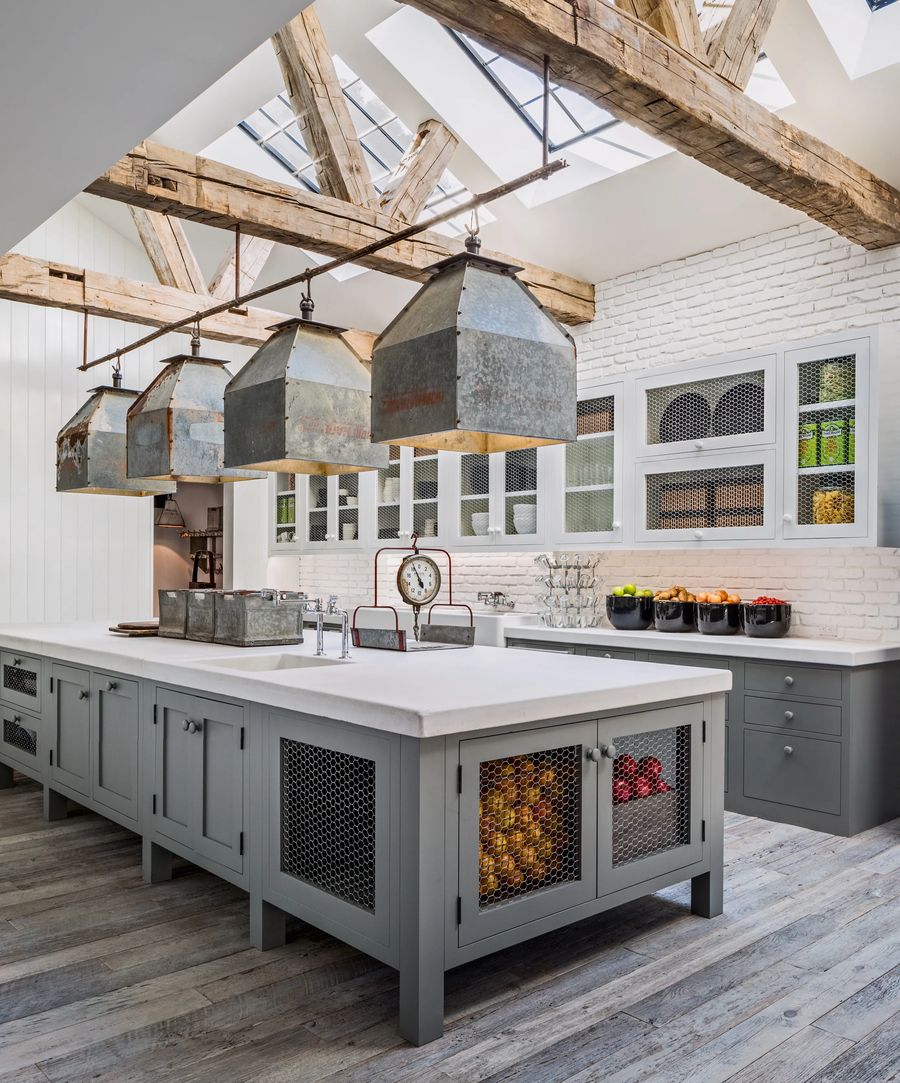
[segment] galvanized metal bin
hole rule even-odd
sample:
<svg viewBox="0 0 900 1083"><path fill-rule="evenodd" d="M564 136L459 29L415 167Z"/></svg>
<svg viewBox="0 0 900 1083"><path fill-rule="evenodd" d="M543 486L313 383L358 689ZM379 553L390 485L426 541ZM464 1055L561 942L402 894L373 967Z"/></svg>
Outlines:
<svg viewBox="0 0 900 1083"><path fill-rule="evenodd" d="M171 590L159 589L158 594L159 622L158 636L163 637L185 639L187 630L187 620L188 590Z"/></svg>
<svg viewBox="0 0 900 1083"><path fill-rule="evenodd" d="M297 644L303 642L302 626L305 597L294 592L223 592L216 597L214 639L217 643L243 647Z"/></svg>
<svg viewBox="0 0 900 1083"><path fill-rule="evenodd" d="M187 592L186 639L204 642L213 642L215 632L215 611L218 592L193 589Z"/></svg>

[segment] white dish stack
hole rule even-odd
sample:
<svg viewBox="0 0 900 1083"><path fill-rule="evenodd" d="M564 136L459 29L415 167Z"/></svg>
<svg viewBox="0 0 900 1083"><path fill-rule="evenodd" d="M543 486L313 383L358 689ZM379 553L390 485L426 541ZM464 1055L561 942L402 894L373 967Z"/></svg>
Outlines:
<svg viewBox="0 0 900 1083"><path fill-rule="evenodd" d="M513 523L517 534L532 534L536 533L537 518L537 504L521 503L513 504Z"/></svg>
<svg viewBox="0 0 900 1083"><path fill-rule="evenodd" d="M602 613L598 608L601 600L595 590L597 582L594 572L599 562L599 557L582 557L579 553L572 558L563 553L555 560L546 554L541 554L535 558L535 563L544 570L545 574L537 576L535 581L544 585L548 592L538 598L545 608L540 620L546 627L565 628L593 628L600 624Z"/></svg>

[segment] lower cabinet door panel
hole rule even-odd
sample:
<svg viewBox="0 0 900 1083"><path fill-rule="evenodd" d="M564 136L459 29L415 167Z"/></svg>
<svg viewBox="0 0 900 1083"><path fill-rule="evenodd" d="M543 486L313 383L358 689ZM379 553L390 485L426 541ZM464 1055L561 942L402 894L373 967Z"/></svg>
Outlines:
<svg viewBox="0 0 900 1083"><path fill-rule="evenodd" d="M790 734L768 732L747 727L744 731L744 769L743 788L745 797L758 799L836 815L841 814L841 746L839 742Z"/></svg>
<svg viewBox="0 0 900 1083"><path fill-rule="evenodd" d="M459 745L461 792L459 803L459 843L460 945L468 944L596 897L597 765L587 757L596 744L597 722L586 722L518 733L463 740Z"/></svg>
<svg viewBox="0 0 900 1083"><path fill-rule="evenodd" d="M96 672L92 676L91 709L91 740L93 755L92 778L92 795L94 800L133 819L138 819L139 700L138 685L134 682Z"/></svg>
<svg viewBox="0 0 900 1083"><path fill-rule="evenodd" d="M156 760L153 822L157 831L187 846L193 846L193 826L195 819L196 792L198 781L195 767L191 759L191 751L195 747L193 737L188 731L191 714L192 696L161 689L157 691Z"/></svg>
<svg viewBox="0 0 900 1083"><path fill-rule="evenodd" d="M72 667L57 664L53 666L54 691L53 717L53 759L50 771L51 780L58 781L88 798L91 794L90 760L91 698L90 672Z"/></svg>
<svg viewBox="0 0 900 1083"><path fill-rule="evenodd" d="M197 831L193 844L198 853L236 872L242 872L244 863L242 838L244 797L243 748L242 730L244 722L244 710L241 706L197 699L191 716L197 731L192 736L195 747L192 751L200 768L199 778L195 780L195 792L200 804L196 815Z"/></svg>

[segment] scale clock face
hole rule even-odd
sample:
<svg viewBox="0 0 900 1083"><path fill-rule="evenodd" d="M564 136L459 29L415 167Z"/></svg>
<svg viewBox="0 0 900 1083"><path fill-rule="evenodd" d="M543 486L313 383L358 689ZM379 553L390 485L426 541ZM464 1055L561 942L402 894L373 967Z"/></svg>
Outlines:
<svg viewBox="0 0 900 1083"><path fill-rule="evenodd" d="M439 593L441 585L441 576L439 568L432 558L419 554L411 554L401 562L397 575L397 586L402 597L410 606L419 607L430 604Z"/></svg>

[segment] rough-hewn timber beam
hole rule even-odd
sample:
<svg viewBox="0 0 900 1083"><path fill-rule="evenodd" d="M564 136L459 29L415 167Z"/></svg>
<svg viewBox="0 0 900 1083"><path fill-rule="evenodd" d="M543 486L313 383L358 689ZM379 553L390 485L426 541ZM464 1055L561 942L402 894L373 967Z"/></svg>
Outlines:
<svg viewBox="0 0 900 1083"><path fill-rule="evenodd" d="M746 87L763 46L764 40L774 14L778 0L735 0L726 18L712 27L707 39L708 60L711 67L730 82L742 89Z"/></svg>
<svg viewBox="0 0 900 1083"><path fill-rule="evenodd" d="M700 59L705 60L707 53L696 7L693 0L616 0L617 6L645 23L660 33L670 41Z"/></svg>
<svg viewBox="0 0 900 1083"><path fill-rule="evenodd" d="M377 199L363 151L356 133L320 22L311 5L273 36L272 41L290 99L310 155L314 162L318 184L323 193L362 206L376 206Z"/></svg>
<svg viewBox="0 0 900 1083"><path fill-rule="evenodd" d="M458 138L442 123L434 118L423 122L419 127L411 145L381 193L379 203L381 211L393 217L411 223L416 221L432 194L458 145Z"/></svg>
<svg viewBox="0 0 900 1083"><path fill-rule="evenodd" d="M545 56L549 54L553 80L588 97L613 114L723 174L810 216L852 241L871 249L900 243L900 193L848 157L768 111L711 70L626 13L601 0L480 0L403 0L539 73Z"/></svg>
<svg viewBox="0 0 900 1083"><path fill-rule="evenodd" d="M143 246L160 283L183 290L202 294L206 293L206 285L196 259L179 220L143 208L131 207L130 211Z"/></svg>
<svg viewBox="0 0 900 1083"><path fill-rule="evenodd" d="M242 236L240 240L240 281L237 293L243 293L251 290L263 268L274 245L272 241L259 237L250 236L246 237ZM236 259L234 245L220 263L209 285L209 291L212 296L222 300L235 296L235 283Z"/></svg>
<svg viewBox="0 0 900 1083"><path fill-rule="evenodd" d="M239 223L243 233L333 256L350 255L361 247L388 235L404 225L378 211L358 207L296 187L279 184L214 161L151 143L142 143L86 189L94 194L231 230ZM594 286L567 275L496 253L485 253L524 266L520 276L534 291L537 297L557 318L573 325L595 318ZM435 232L426 232L409 241L388 247L362 261L364 266L412 280L423 280L426 267L463 249L461 244Z"/></svg>

